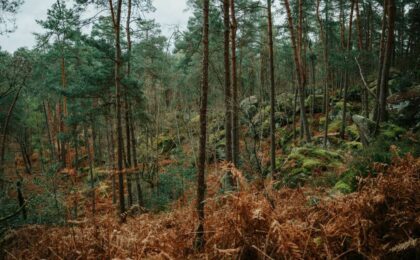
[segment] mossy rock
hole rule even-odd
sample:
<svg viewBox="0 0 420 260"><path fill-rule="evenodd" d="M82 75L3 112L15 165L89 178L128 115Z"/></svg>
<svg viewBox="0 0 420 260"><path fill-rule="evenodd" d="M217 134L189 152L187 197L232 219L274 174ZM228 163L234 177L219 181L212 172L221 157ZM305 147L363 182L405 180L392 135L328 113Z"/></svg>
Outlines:
<svg viewBox="0 0 420 260"><path fill-rule="evenodd" d="M302 167L306 169L311 170L315 169L320 168L324 165L323 162L317 159L313 158L305 158L302 163Z"/></svg>
<svg viewBox="0 0 420 260"><path fill-rule="evenodd" d="M244 116L249 119L253 118L258 111L257 106L258 108L258 98L255 96L251 96L244 99L240 102L240 106L241 110L242 111Z"/></svg>
<svg viewBox="0 0 420 260"><path fill-rule="evenodd" d="M285 112L290 115L294 114L293 113L294 105L294 95L290 93L283 93L279 95L276 98L277 111ZM298 106L296 106L296 109L298 109Z"/></svg>
<svg viewBox="0 0 420 260"><path fill-rule="evenodd" d="M333 172L339 168L343 165L343 159L341 155L337 152L327 150L314 146L307 146L303 147L294 148L287 157L282 171L284 174L284 180L285 184L291 187L295 187L297 185L302 185L310 179L313 172L322 173L329 171Z"/></svg>

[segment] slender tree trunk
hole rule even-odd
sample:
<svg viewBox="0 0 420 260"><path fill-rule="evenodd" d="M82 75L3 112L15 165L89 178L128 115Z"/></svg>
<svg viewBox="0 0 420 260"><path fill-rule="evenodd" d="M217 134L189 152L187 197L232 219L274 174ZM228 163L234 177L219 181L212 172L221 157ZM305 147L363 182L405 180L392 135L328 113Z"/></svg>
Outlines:
<svg viewBox="0 0 420 260"><path fill-rule="evenodd" d="M276 170L276 156L275 152L276 152L275 129L275 88L274 61L273 38L272 21L271 0L267 0L268 32L268 46L269 50L270 76L270 141L271 141L270 145L271 151L270 155L271 161L271 173L273 177Z"/></svg>
<svg viewBox="0 0 420 260"><path fill-rule="evenodd" d="M320 0L317 0L316 9L316 15L320 30L320 35L321 43L323 47L323 51L324 73L325 76L324 81L324 108L323 108L325 115L324 136L324 140L323 144L325 149L327 147L328 139L328 122L329 110L328 106L329 102L328 87L328 78L329 70L328 51L327 34L324 29L324 25L321 19L320 12ZM326 0L326 22L328 22L328 0Z"/></svg>
<svg viewBox="0 0 420 260"><path fill-rule="evenodd" d="M22 186L21 181L17 181L16 185L17 187L18 198L19 208L22 208L22 216L23 220L26 220L27 218L27 212L25 204L25 200L22 191Z"/></svg>
<svg viewBox="0 0 420 260"><path fill-rule="evenodd" d="M131 123L131 128L130 126L131 131L132 149L133 162L133 166L135 171L135 178L137 194L137 201L139 206L143 207L144 205L143 196L140 179L140 173L138 167L137 154L137 150L136 145L137 147L137 142L135 134L135 125L132 117L130 121Z"/></svg>
<svg viewBox="0 0 420 260"><path fill-rule="evenodd" d="M232 96L230 70L230 55L229 42L230 30L229 7L229 0L223 0L224 24L224 58L225 88L225 134L226 142L225 146L226 160L228 162L232 162ZM233 185L233 180L229 176L229 182Z"/></svg>
<svg viewBox="0 0 420 260"><path fill-rule="evenodd" d="M363 34L361 24L361 20L359 6L359 0L356 0L356 18L357 22L358 42L358 46L359 52L362 52L364 48L363 43ZM365 117L369 117L369 96L366 88L362 88L362 94L361 92L362 100L362 110Z"/></svg>
<svg viewBox="0 0 420 260"><path fill-rule="evenodd" d="M126 162L125 168L127 169L126 174L127 191L128 193L127 202L129 208L133 205L132 184L132 172L128 170L131 168L131 142L130 121L129 116L130 112L129 109L127 93L125 93L125 119L126 141L126 158L125 162Z"/></svg>
<svg viewBox="0 0 420 260"><path fill-rule="evenodd" d="M109 119L108 119L110 138L110 155L112 180L112 198L113 204L116 204L117 200L116 187L116 171L115 148L114 143L115 145L114 132L114 120L112 117L112 113L109 114L111 115Z"/></svg>
<svg viewBox="0 0 420 260"><path fill-rule="evenodd" d="M206 150L207 121L208 82L209 50L209 0L203 0L203 46L202 77L201 103L200 108L200 135L199 156L197 180L197 212L199 223L196 233L195 246L198 250L202 250L205 246L204 229L204 219L205 221L204 204L206 187L205 178Z"/></svg>
<svg viewBox="0 0 420 260"><path fill-rule="evenodd" d="M298 95L300 107L300 111L301 121L303 125L305 136L306 141L309 142L311 141L311 136L305 110L304 90L305 88L305 77L302 65L301 57L299 49L296 43L295 36L295 32L290 7L289 0L284 0L284 6L285 4L288 19L288 23L291 37L292 45L294 52L294 58L295 64L298 80Z"/></svg>
<svg viewBox="0 0 420 260"><path fill-rule="evenodd" d="M345 73L344 85L343 108L343 115L340 134L341 138L343 139L345 138L345 134L347 117L347 100L348 92L349 76L349 72L347 68L346 68L344 73ZM351 41L352 37L352 32L353 16L354 10L355 0L352 0L351 5L351 9L349 21L349 25L347 43L347 52L345 60L346 60L346 64L350 60L348 56L350 55L351 46L352 42Z"/></svg>
<svg viewBox="0 0 420 260"><path fill-rule="evenodd" d="M92 212L93 216L95 216L96 206L96 201L94 185L93 166L93 161L90 143L88 132L85 125L84 130L84 136L85 146L87 150L87 153L89 162L89 166L90 184L91 191L92 207Z"/></svg>
<svg viewBox="0 0 420 260"><path fill-rule="evenodd" d="M232 146L233 163L237 168L239 164L239 129L239 108L238 93L237 70L236 42L237 25L235 7L235 0L230 0L231 20L231 44L232 66L232 94L233 100L232 105L233 109L232 116L233 123L232 124L232 131L233 147Z"/></svg>
<svg viewBox="0 0 420 260"><path fill-rule="evenodd" d="M64 121L67 116L67 99L65 95L63 98L63 107L62 111L60 108L60 116L59 114L60 120L60 132L64 134L64 136L66 132L66 128L64 122ZM61 64L61 79L62 87L65 92L66 89L66 73L65 64L64 51L62 51ZM62 167L65 168L67 163L66 161L67 153L67 147L66 140L61 140L61 146L60 144L61 150L61 159ZM65 136L64 139L66 138Z"/></svg>
<svg viewBox="0 0 420 260"><path fill-rule="evenodd" d="M388 7L387 9L388 4L388 0L384 0L384 6L382 22L381 35L380 41L379 64L376 93L375 108L373 118L376 122L377 121L379 113L380 88L382 80L382 74L384 65L385 49L385 37L387 25L387 17L386 19Z"/></svg>
<svg viewBox="0 0 420 260"><path fill-rule="evenodd" d="M123 169L123 136L122 132L121 111L121 69L122 65L121 52L121 36L120 29L121 18L122 0L117 0L117 9L115 13L114 10L113 0L109 0L109 5L111 13L113 23L114 27L115 39L115 47L116 51L115 58L115 74L116 96L116 102L117 132L117 159L119 187L119 206L120 214L124 214L125 210L124 186Z"/></svg>
<svg viewBox="0 0 420 260"><path fill-rule="evenodd" d="M394 48L394 44L395 38L394 40L395 21L396 11L395 0L388 0L388 6L387 4L388 14L388 19L387 38L383 66L383 71L382 71L380 88L379 97L379 103L378 114L379 112L377 123L378 124L386 120L387 115L386 112L386 101L388 94L388 84L389 72L391 64L392 55Z"/></svg>

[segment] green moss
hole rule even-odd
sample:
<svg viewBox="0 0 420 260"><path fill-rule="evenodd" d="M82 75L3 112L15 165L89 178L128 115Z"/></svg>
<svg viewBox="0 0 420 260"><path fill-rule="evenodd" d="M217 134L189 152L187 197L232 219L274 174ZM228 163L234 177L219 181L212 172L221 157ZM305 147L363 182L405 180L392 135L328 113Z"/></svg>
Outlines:
<svg viewBox="0 0 420 260"><path fill-rule="evenodd" d="M225 134L225 131L224 130L220 130L215 132L211 134L210 133L209 139L209 143L211 144L215 144L213 145L220 143L220 141L224 138Z"/></svg>
<svg viewBox="0 0 420 260"><path fill-rule="evenodd" d="M382 135L386 138L393 139L398 139L401 135L405 133L405 129L396 125L392 124L387 124L382 128L381 135Z"/></svg>
<svg viewBox="0 0 420 260"><path fill-rule="evenodd" d="M354 124L351 125L346 128L346 129L348 136L350 136L351 139L356 140L360 138L358 129L356 125Z"/></svg>
<svg viewBox="0 0 420 260"><path fill-rule="evenodd" d="M352 191L352 190L351 186L344 182L344 181L340 181L336 183L334 187L334 190L336 190L344 194L351 193Z"/></svg>
<svg viewBox="0 0 420 260"><path fill-rule="evenodd" d="M293 187L297 185L302 185L308 182L316 182L320 176L312 177L312 173L316 170L317 173L335 172L335 170L343 165L342 157L339 153L327 150L314 146L308 146L304 147L294 148L290 153L282 170L285 176L284 180L286 185ZM334 185L335 181L329 184L330 185Z"/></svg>
<svg viewBox="0 0 420 260"><path fill-rule="evenodd" d="M328 128L328 129L330 133L335 132L339 132L341 127L342 121L343 120L335 120L331 122L330 121Z"/></svg>
<svg viewBox="0 0 420 260"><path fill-rule="evenodd" d="M313 158L305 158L302 163L302 167L306 169L311 170L322 167L323 165L323 164L320 160Z"/></svg>
<svg viewBox="0 0 420 260"><path fill-rule="evenodd" d="M363 144L360 142L354 141L350 141L352 142L346 142L343 144L343 148L347 150L359 150L363 149Z"/></svg>

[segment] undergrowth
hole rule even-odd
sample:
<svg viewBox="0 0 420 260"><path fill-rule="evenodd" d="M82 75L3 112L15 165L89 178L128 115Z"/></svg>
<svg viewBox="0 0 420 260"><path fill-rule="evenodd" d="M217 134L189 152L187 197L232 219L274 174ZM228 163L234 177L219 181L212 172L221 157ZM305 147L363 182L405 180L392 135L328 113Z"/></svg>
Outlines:
<svg viewBox="0 0 420 260"><path fill-rule="evenodd" d="M394 156L386 168L379 164L375 165L376 176L360 179L358 191L347 195L332 197L317 189L301 188L295 189L283 188L279 191L272 189L272 183L266 183L264 190L257 189L247 182L239 171L232 171L240 189L235 193L219 194L220 186L219 182L223 171L212 172L207 178L208 194L206 205L205 238L207 242L203 252L196 252L192 248L197 220L195 213L195 201L184 206L174 206L171 212L159 214L146 214L128 219L127 224L119 224L111 214L99 214L95 217L73 222L64 228L33 225L8 233L2 241L0 246L5 249L2 253L6 259L29 259L52 258L77 259L143 258L154 259L195 259L199 258L216 259L351 259L360 258L415 259L418 255L420 232L420 196L418 192L420 188L420 160L408 154L400 158L397 148L393 147Z"/></svg>

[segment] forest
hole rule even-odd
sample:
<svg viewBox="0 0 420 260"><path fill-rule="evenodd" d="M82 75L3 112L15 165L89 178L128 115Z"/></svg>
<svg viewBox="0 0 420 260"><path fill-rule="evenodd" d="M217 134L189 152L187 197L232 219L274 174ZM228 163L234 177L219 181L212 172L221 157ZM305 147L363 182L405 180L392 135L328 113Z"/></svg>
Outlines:
<svg viewBox="0 0 420 260"><path fill-rule="evenodd" d="M175 28L168 34L156 20L146 15L158 11L153 0L54 0L44 17L30 21L43 29L33 34L37 44L11 52L0 46L0 259L420 259L420 2L416 0L187 0L189 22L184 29ZM0 35L11 35L16 31L21 7L34 0L1 0L0 5Z"/></svg>

